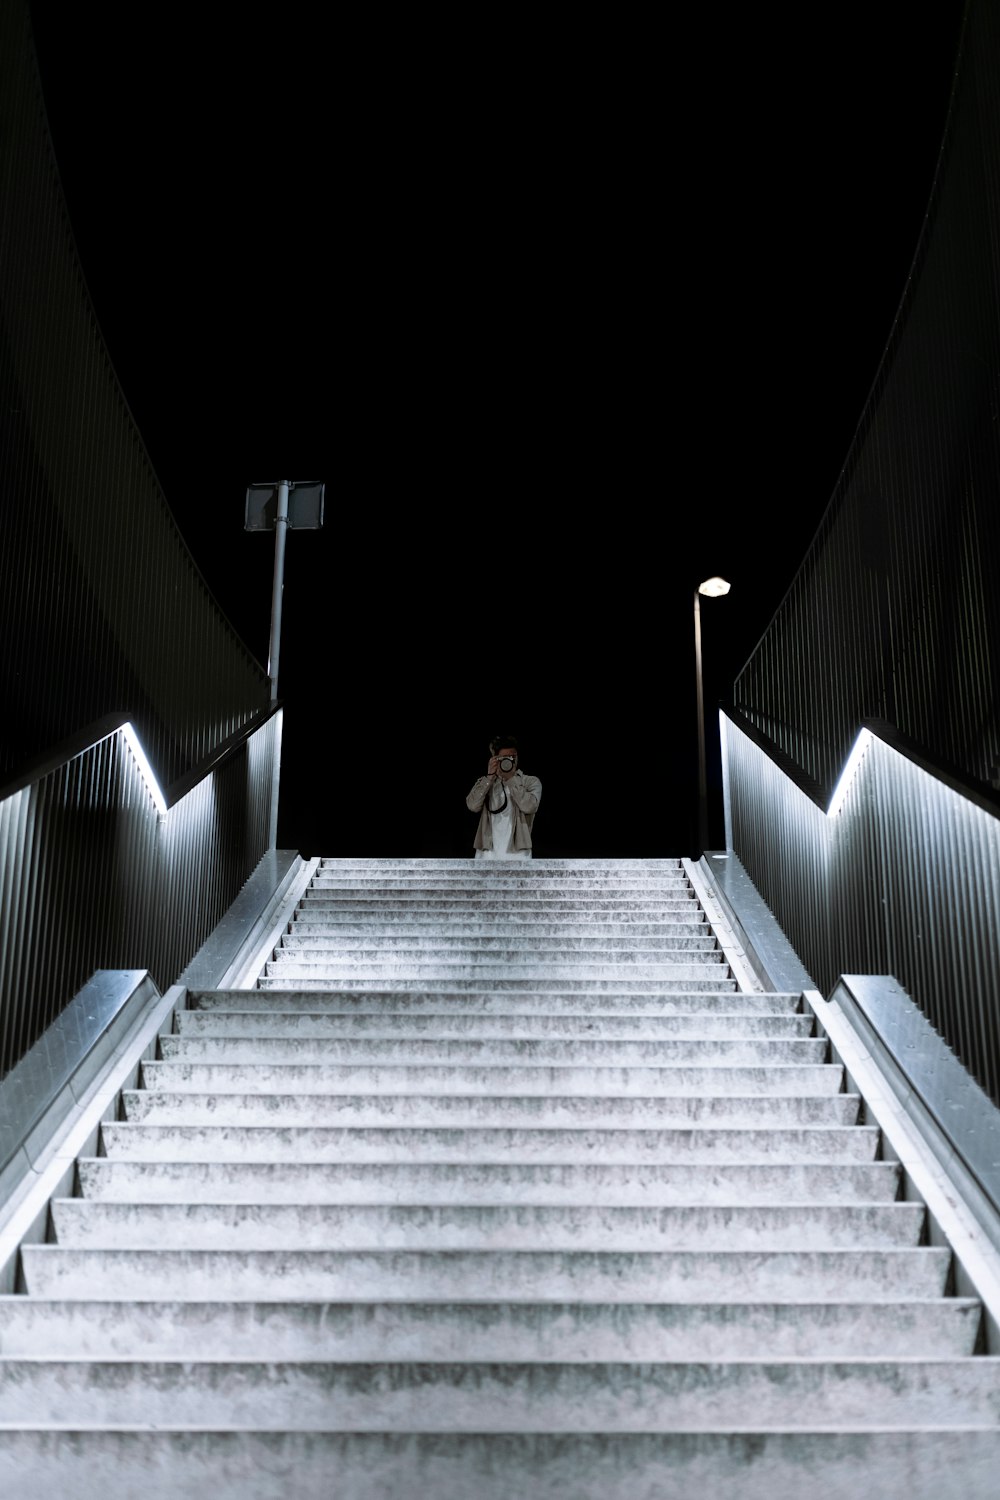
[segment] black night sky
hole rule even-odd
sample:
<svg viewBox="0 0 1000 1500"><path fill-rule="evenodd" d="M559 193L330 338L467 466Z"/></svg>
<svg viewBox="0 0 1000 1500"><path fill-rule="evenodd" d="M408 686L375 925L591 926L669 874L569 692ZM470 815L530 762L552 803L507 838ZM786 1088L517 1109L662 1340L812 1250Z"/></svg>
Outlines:
<svg viewBox="0 0 1000 1500"><path fill-rule="evenodd" d="M778 605L836 484L903 291L932 186L963 14L959 1L770 8L676 7L667 12L460 19L372 12L367 20L292 6L254 20L187 7L72 7L36 0L32 7L49 119L82 264L111 357L167 498L207 583L255 657L267 663L274 544L243 529L246 484L285 477L326 482L325 528L288 537L281 656L285 727L279 845L313 855L469 855L476 821L463 805L495 731L516 734L545 791L535 827L538 855L676 855L696 852L696 756L692 590L700 579L721 572L733 592L703 609L706 699L713 714Z"/></svg>

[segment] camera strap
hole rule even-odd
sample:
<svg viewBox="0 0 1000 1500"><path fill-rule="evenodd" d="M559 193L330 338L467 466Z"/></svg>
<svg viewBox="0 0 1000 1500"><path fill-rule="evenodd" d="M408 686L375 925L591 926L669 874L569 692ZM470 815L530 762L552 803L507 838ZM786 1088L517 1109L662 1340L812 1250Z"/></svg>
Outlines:
<svg viewBox="0 0 1000 1500"><path fill-rule="evenodd" d="M487 802L487 808L491 816L502 812L508 807L508 801L504 783L500 783L502 793L504 800L500 807L494 808L490 807L488 798Z"/></svg>

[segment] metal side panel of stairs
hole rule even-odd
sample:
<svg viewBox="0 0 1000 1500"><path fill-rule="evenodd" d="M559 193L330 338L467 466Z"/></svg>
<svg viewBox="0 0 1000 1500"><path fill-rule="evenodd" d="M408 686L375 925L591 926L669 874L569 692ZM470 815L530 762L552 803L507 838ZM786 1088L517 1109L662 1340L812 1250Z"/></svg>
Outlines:
<svg viewBox="0 0 1000 1500"><path fill-rule="evenodd" d="M22 1290L0 1300L0 1496L132 1500L514 1500L798 1500L814 1485L830 1500L866 1493L878 1500L983 1500L1000 1492L1000 1361L982 1352L983 1305L955 1292L950 1248L928 1241L926 1206L901 1198L901 1175L801 995L762 992L739 977L681 861L322 860L253 988L195 993L102 1134L100 1154L78 1160L76 1195L52 1201L49 1241L22 1247Z"/></svg>

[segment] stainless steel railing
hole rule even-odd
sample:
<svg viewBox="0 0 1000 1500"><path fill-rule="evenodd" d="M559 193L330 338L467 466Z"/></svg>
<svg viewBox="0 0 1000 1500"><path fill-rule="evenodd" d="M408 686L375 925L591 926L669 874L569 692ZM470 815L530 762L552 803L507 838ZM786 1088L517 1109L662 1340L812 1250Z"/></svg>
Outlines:
<svg viewBox="0 0 1000 1500"><path fill-rule="evenodd" d="M748 722L722 714L723 771L727 812L727 840L818 987L827 995L842 974L893 974L994 1104L1000 1104L1000 818L987 799L934 766L885 725L864 725L858 756L836 812L776 763L764 738Z"/></svg>
<svg viewBox="0 0 1000 1500"><path fill-rule="evenodd" d="M162 990L171 984L227 910L273 841L281 711L275 705L213 752L206 763L160 794L142 764L142 748L123 714L105 719L24 773L18 782L0 789L0 1077L6 1075L96 969L146 968Z"/></svg>

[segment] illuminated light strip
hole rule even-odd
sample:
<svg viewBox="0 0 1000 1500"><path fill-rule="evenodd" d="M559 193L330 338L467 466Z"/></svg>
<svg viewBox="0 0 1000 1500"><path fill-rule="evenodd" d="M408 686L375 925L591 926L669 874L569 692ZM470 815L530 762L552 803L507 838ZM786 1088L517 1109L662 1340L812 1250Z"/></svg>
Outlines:
<svg viewBox="0 0 1000 1500"><path fill-rule="evenodd" d="M123 733L158 812L161 816L167 813L167 804L133 726L131 722L126 722L123 728Z"/></svg>
<svg viewBox="0 0 1000 1500"><path fill-rule="evenodd" d="M864 754L874 737L868 729L862 728L859 732L831 799L826 813L829 818L835 817L844 803L848 789L859 767Z"/></svg>

